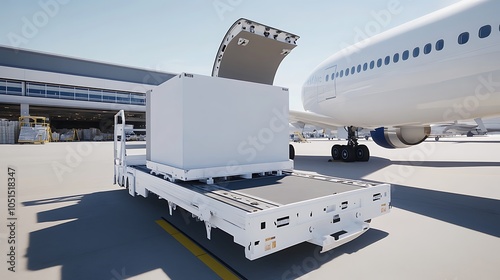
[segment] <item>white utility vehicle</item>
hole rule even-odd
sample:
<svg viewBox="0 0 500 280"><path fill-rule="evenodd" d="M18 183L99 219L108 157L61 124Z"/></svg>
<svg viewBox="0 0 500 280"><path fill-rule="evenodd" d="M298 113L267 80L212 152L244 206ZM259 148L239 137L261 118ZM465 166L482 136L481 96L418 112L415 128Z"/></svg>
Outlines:
<svg viewBox="0 0 500 280"><path fill-rule="evenodd" d="M188 211L196 218L205 223L207 238L211 237L211 229L217 228L233 236L236 243L244 247L246 258L253 260L303 242L310 242L321 246L324 252L350 241L367 231L371 219L390 212L390 185L300 173L293 170L293 161L289 159L288 98L288 89L272 85L224 78L182 73L147 93L146 132L145 154L139 154L130 148L137 148L138 143L126 143L125 131L126 122L123 110L115 115L114 158L115 183L127 188L130 195L147 197L151 192L168 201L170 215L178 206ZM220 131L231 131L226 135L221 135ZM218 137L203 137L199 135L216 135Z"/></svg>

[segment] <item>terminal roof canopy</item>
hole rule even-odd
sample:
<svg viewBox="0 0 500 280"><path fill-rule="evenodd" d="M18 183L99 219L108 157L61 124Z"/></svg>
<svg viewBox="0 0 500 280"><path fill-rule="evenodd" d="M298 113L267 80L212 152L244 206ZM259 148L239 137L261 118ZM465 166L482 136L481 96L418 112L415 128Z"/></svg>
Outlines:
<svg viewBox="0 0 500 280"><path fill-rule="evenodd" d="M245 19L240 19L234 23L224 38L219 48L214 64L212 72L212 76L235 79L259 83L272 85L277 69L282 61L296 46L296 42L299 38L299 36L267 26Z"/></svg>
<svg viewBox="0 0 500 280"><path fill-rule="evenodd" d="M117 65L68 57L40 52L14 48L4 46L0 46L0 66L4 66L25 69L42 71L65 74L127 82L150 85L158 85L177 75L169 73Z"/></svg>

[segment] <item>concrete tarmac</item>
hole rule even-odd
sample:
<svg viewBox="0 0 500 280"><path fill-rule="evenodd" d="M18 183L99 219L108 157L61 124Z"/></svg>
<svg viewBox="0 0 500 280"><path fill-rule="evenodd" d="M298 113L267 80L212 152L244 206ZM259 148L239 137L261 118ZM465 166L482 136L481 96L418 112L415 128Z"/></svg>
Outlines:
<svg viewBox="0 0 500 280"><path fill-rule="evenodd" d="M152 196L148 198L132 197L123 189L113 184L113 166L112 143L51 143L44 145L0 145L0 219L4 225L0 227L1 279L218 279L217 275L154 222L163 217L248 279L497 279L500 273L500 137L442 139L439 143L431 141L406 149L386 150L369 141L361 141L370 147L372 159L365 163L328 162L330 147L342 141L314 140L309 143L294 144L296 151L295 169L302 171L338 177L392 183L392 213L373 220L369 231L354 241L321 255L317 246L305 243L254 261L244 258L244 249L233 242L232 237L217 229L212 230L212 240L206 240L204 224L197 222L181 209L176 210L173 216L169 216L167 203ZM9 166L14 170L16 178L13 210L8 203ZM15 225L13 231L8 227L12 221ZM15 256L13 263L6 262L12 259L12 250ZM14 238L16 244L8 244ZM14 272L8 270L14 264Z"/></svg>

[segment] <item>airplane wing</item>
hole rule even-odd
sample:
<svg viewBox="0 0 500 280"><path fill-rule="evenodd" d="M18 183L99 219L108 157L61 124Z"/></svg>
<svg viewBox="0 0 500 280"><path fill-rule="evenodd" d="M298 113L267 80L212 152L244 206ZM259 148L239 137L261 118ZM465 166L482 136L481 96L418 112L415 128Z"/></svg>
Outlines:
<svg viewBox="0 0 500 280"><path fill-rule="evenodd" d="M459 123L455 122L457 123L443 123L431 125L432 131L431 130L431 135L440 134L456 134L456 135L465 133L475 129L479 126L471 124Z"/></svg>
<svg viewBox="0 0 500 280"><path fill-rule="evenodd" d="M309 112L306 112L290 110L289 115L290 123L297 123L305 125L306 124L312 125L326 129L332 130L336 130L340 127L333 124L332 119L326 116L313 113Z"/></svg>
<svg viewBox="0 0 500 280"><path fill-rule="evenodd" d="M483 122L482 118L478 118L471 121L461 123L455 122L456 123L451 123L437 124L432 126L431 136L435 136L458 135L482 135L493 132L499 132L500 126L498 123L498 118L489 119Z"/></svg>

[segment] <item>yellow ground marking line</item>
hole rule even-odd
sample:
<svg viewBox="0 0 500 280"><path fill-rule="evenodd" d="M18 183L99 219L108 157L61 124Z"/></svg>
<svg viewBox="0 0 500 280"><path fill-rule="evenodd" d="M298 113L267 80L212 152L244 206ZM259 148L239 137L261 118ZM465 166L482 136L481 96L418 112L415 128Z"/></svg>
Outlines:
<svg viewBox="0 0 500 280"><path fill-rule="evenodd" d="M165 220L157 220L156 223L160 226L180 243L186 248L201 261L217 274L217 275L223 279L241 279L238 277L224 265L214 258L203 249L182 233L175 228Z"/></svg>

